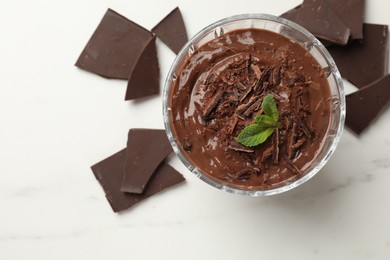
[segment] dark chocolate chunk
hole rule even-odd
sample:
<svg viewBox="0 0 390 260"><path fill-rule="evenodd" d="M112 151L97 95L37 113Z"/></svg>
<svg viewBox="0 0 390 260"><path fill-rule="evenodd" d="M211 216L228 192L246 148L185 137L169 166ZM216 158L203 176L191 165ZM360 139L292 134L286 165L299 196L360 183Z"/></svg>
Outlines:
<svg viewBox="0 0 390 260"><path fill-rule="evenodd" d="M327 0L326 3L331 7L334 12L343 22L350 30L350 39L363 39L363 24L365 4L365 0L347 0L343 1L337 0ZM286 19L294 21L302 5L299 5L294 8L284 13L280 16ZM327 46L331 44L328 41L323 42Z"/></svg>
<svg viewBox="0 0 390 260"><path fill-rule="evenodd" d="M252 153L254 152L254 150L248 147L242 145L236 141L234 140L232 140L229 145L228 148L239 152Z"/></svg>
<svg viewBox="0 0 390 260"><path fill-rule="evenodd" d="M364 41L354 41L344 47L338 46L330 46L328 50L334 59L342 77L346 79L359 88L371 83L386 74L388 70L388 25L364 24L363 28L364 32Z"/></svg>
<svg viewBox="0 0 390 260"><path fill-rule="evenodd" d="M363 24L365 4L365 0L327 0L328 5L330 6L335 13L345 24L350 30L350 39L363 39Z"/></svg>
<svg viewBox="0 0 390 260"><path fill-rule="evenodd" d="M279 16L291 21L295 21L300 8L301 8L302 5L299 5L294 8L286 12ZM324 46L329 46L333 44L332 42L327 41L323 39L319 39Z"/></svg>
<svg viewBox="0 0 390 260"><path fill-rule="evenodd" d="M302 5L299 9L293 21L303 26L304 27L316 36L327 41L338 44L343 45L347 44L350 34L350 30L340 17L339 18L330 6L329 6L325 0L305 0Z"/></svg>
<svg viewBox="0 0 390 260"><path fill-rule="evenodd" d="M91 37L86 46L80 55L75 65L80 68L107 78L128 79L130 73L133 69L138 58L142 51L153 36L151 32L138 25L112 10L108 9L97 28Z"/></svg>
<svg viewBox="0 0 390 260"><path fill-rule="evenodd" d="M300 8L303 6L301 5L299 5L290 10L280 15L280 17L293 21L295 20Z"/></svg>
<svg viewBox="0 0 390 260"><path fill-rule="evenodd" d="M154 36L147 44L145 48L138 59L134 68L130 74L126 93L125 100L131 100L148 96L159 94L160 87L159 82L160 73L155 41L156 37Z"/></svg>
<svg viewBox="0 0 390 260"><path fill-rule="evenodd" d="M370 84L359 90L353 93L346 96L346 125L357 134L362 133L379 114L389 102L390 98L390 74L387 75Z"/></svg>
<svg viewBox="0 0 390 260"><path fill-rule="evenodd" d="M167 188L183 182L184 180L183 176L170 166L163 162L156 170L153 177L144 193L142 194L136 194L124 193L120 191L123 175L125 169L126 149L124 149L96 164L91 167L92 171L102 187L106 195L106 197L114 212L118 212L129 208L141 201Z"/></svg>
<svg viewBox="0 0 390 260"><path fill-rule="evenodd" d="M123 192L136 193L138 194L143 193L154 172L158 166L168 155L173 150L166 135L165 130L149 129L130 129L128 135L128 136L125 171L123 177L123 182L120 190Z"/></svg>
<svg viewBox="0 0 390 260"><path fill-rule="evenodd" d="M184 22L179 8L177 7L172 11L152 29L152 32L156 34L171 50L178 54L181 49L186 43L188 40L187 34Z"/></svg>

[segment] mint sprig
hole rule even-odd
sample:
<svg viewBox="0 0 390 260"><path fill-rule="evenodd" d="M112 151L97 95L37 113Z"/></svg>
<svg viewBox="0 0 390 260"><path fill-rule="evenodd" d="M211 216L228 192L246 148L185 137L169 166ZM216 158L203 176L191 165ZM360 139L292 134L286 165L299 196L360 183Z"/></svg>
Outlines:
<svg viewBox="0 0 390 260"><path fill-rule="evenodd" d="M268 137L272 135L275 130L279 125L278 121L279 119L279 114L274 98L272 94L268 94L268 95L264 97L261 107L264 113L265 114L255 116L254 123L247 126L243 129L237 137L236 140L241 144L248 147L253 147L258 145L266 141Z"/></svg>

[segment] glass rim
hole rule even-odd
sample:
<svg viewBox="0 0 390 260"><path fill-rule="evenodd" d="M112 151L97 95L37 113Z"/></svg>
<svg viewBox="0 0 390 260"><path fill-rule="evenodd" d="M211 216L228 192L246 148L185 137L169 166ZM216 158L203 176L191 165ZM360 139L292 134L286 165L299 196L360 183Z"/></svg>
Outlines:
<svg viewBox="0 0 390 260"><path fill-rule="evenodd" d="M169 70L164 84L163 93L163 115L165 130L172 147L175 153L183 164L194 174L203 181L216 188L226 192L254 197L263 197L283 193L296 187L304 183L310 179L320 171L334 153L343 132L345 120L345 96L343 82L341 76L333 59L330 54L320 41L306 29L299 25L286 19L273 15L258 13L250 13L231 16L217 21L207 26L201 30L187 42L178 54L172 64ZM191 163L180 149L178 144L175 140L171 127L170 117L169 98L170 90L172 87L172 76L183 58L188 52L193 43L199 41L203 37L214 30L219 27L233 22L237 22L242 20L261 20L281 24L291 28L299 32L309 39L309 41L316 49L332 69L330 73L334 77L339 100L338 104L340 112L340 117L337 123L336 135L324 156L314 168L299 178L292 181L284 185L264 190L254 189L242 189L230 186L208 176ZM329 135L328 130L324 139ZM255 28L268 30L266 28L261 28L255 27ZM295 40L283 35L293 41ZM283 181L287 183L288 179Z"/></svg>

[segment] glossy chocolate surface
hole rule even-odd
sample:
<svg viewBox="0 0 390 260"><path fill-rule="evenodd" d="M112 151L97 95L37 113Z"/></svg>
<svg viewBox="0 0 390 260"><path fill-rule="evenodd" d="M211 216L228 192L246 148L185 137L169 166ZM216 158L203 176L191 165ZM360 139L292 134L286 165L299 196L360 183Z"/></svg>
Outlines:
<svg viewBox="0 0 390 260"><path fill-rule="evenodd" d="M330 96L329 85L322 69L317 62L303 47L278 34L266 30L246 29L227 33L198 48L184 65L175 83L170 99L172 126L173 132L183 152L192 163L208 176L228 185L250 189L265 188L290 178L298 178L312 162L318 150L322 147L323 139L328 129L330 114ZM281 127L264 143L256 147L245 147L236 142L235 138L246 125L253 123L254 116L261 114L261 105L264 95L273 94L279 111Z"/></svg>

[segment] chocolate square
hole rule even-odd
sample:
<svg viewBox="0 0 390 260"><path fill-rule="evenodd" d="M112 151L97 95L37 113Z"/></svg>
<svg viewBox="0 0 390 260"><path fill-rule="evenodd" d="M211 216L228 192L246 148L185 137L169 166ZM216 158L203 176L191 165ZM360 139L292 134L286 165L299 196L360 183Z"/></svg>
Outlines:
<svg viewBox="0 0 390 260"><path fill-rule="evenodd" d="M325 5L329 6L337 17L341 19L346 26L350 29L350 35L349 39L363 39L363 25L365 6L365 0L347 0L343 1L337 0L326 0ZM292 21L295 21L298 14L302 6L301 4L279 16ZM325 40L325 46L329 46L331 44ZM323 17L323 19L328 19L327 17ZM324 43L322 38L321 41ZM324 2L320 0L319 2ZM329 21L325 20L327 22Z"/></svg>
<svg viewBox="0 0 390 260"><path fill-rule="evenodd" d="M365 0L327 0L328 5L330 6L335 13L345 24L350 30L350 39L363 39L363 26L364 18L365 4Z"/></svg>
<svg viewBox="0 0 390 260"><path fill-rule="evenodd" d="M167 188L183 182L185 180L182 175L166 163L162 163L157 169L147 188L143 194L136 194L124 193L120 191L123 175L125 169L126 149L124 149L92 166L91 168L96 178L101 185L106 195L106 197L114 212L118 212L129 208L149 197Z"/></svg>
<svg viewBox="0 0 390 260"><path fill-rule="evenodd" d="M97 28L91 37L78 59L75 65L80 68L107 78L125 79L127 80L137 61L142 51L153 36L151 32L112 10L108 9Z"/></svg>
<svg viewBox="0 0 390 260"><path fill-rule="evenodd" d="M334 59L342 77L346 79L359 88L361 88L387 74L388 70L388 25L370 24L364 24L363 28L364 36L364 41L354 41L343 47L334 45L328 47L328 50Z"/></svg>
<svg viewBox="0 0 390 260"><path fill-rule="evenodd" d="M280 15L280 17L293 21L294 21L298 13L300 8L303 6L301 5L299 5L295 7Z"/></svg>
<svg viewBox="0 0 390 260"><path fill-rule="evenodd" d="M347 44L350 34L350 30L340 17L339 18L330 6L323 0L305 0L299 9L293 21L299 24L304 27L316 36L327 41L338 44L343 45Z"/></svg>
<svg viewBox="0 0 390 260"><path fill-rule="evenodd" d="M153 28L152 31L154 33L173 51L178 54L181 49L186 43L188 40L187 33L183 19L179 8L177 7L172 11Z"/></svg>
<svg viewBox="0 0 390 260"><path fill-rule="evenodd" d="M125 169L123 179L121 190L123 192L135 193L139 194L143 193L156 169L165 158L172 152L172 148L164 130L150 129L130 129L128 135Z"/></svg>
<svg viewBox="0 0 390 260"><path fill-rule="evenodd" d="M390 99L390 74L387 75L370 84L359 90L353 93L346 96L346 125L353 131L357 134L361 134L372 122L388 104Z"/></svg>
<svg viewBox="0 0 390 260"><path fill-rule="evenodd" d="M138 59L135 66L133 70L130 74L128 81L127 92L126 90L125 100L131 100L148 96L159 94L160 86L159 77L160 79L160 72L159 65L157 57L156 44L156 37L154 36L147 44L145 48Z"/></svg>

